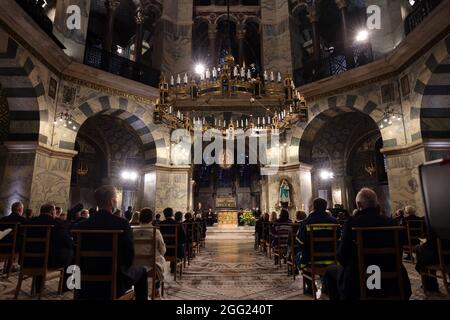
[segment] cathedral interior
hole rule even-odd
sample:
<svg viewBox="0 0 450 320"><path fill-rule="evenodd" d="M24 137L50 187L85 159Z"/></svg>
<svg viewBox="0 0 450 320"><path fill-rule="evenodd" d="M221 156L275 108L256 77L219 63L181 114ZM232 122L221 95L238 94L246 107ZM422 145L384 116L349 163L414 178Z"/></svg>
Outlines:
<svg viewBox="0 0 450 320"><path fill-rule="evenodd" d="M131 206L137 210L146 207L161 215L167 206L184 213L200 210L280 212L284 208L293 221L297 211L311 212L313 198L326 199L329 208L343 207L350 212L358 208L355 197L362 188L371 188L377 195L382 216L390 217L406 206L413 206L420 217L426 213L419 167L426 162L450 158L450 0L441 0L105 0L1 0L0 7L0 216L9 214L13 203L18 201L37 214L43 204L50 202L66 211L80 203L86 208L96 208L95 190L104 185L114 185L118 194L118 208L124 212ZM236 249L230 245L224 249L230 261L215 253L221 263L237 263L233 257L250 245L246 243ZM244 296L235 296L223 287L224 296L240 299L277 298L275 290L264 297L250 290ZM168 285L169 298L184 299L186 287L175 282ZM281 296L295 299L297 293L282 275L277 274L286 290ZM214 292L197 288L190 293L196 299L212 298ZM423 299L419 284L413 293L417 299ZM221 250L219 242L211 245L209 250ZM225 151L213 150L218 145L227 147ZM249 255L247 263L259 260Z"/></svg>

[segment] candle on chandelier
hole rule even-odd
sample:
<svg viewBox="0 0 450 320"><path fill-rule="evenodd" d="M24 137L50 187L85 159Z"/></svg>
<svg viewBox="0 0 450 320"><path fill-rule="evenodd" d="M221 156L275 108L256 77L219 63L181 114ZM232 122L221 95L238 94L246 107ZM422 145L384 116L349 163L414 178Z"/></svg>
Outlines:
<svg viewBox="0 0 450 320"><path fill-rule="evenodd" d="M268 116L268 119L267 123L270 124L271 122L271 118L272 117Z"/></svg>
<svg viewBox="0 0 450 320"><path fill-rule="evenodd" d="M246 119L245 124L247 127L248 125L248 119Z"/></svg>
<svg viewBox="0 0 450 320"><path fill-rule="evenodd" d="M179 73L177 76L177 85L180 85L181 81L181 78Z"/></svg>
<svg viewBox="0 0 450 320"><path fill-rule="evenodd" d="M270 76L271 82L274 82L274 73L275 72L271 71Z"/></svg>
<svg viewBox="0 0 450 320"><path fill-rule="evenodd" d="M267 81L268 79L267 69L266 71L265 69L264 74L264 80Z"/></svg>
<svg viewBox="0 0 450 320"><path fill-rule="evenodd" d="M260 124L260 118L258 116L257 121L258 127Z"/></svg>
<svg viewBox="0 0 450 320"><path fill-rule="evenodd" d="M174 86L174 78L172 74L170 80L170 85L173 86Z"/></svg>
<svg viewBox="0 0 450 320"><path fill-rule="evenodd" d="M209 69L206 69L205 76L206 74L206 79L209 80L210 78L210 73Z"/></svg>
<svg viewBox="0 0 450 320"><path fill-rule="evenodd" d="M265 117L262 117L262 124L265 125Z"/></svg>
<svg viewBox="0 0 450 320"><path fill-rule="evenodd" d="M240 127L239 126L239 122L240 121L236 120L236 128Z"/></svg>
<svg viewBox="0 0 450 320"><path fill-rule="evenodd" d="M244 127L244 123L242 119L241 120L241 127Z"/></svg>
<svg viewBox="0 0 450 320"><path fill-rule="evenodd" d="M277 75L278 79L278 82L281 83L282 79L281 78L281 74L279 71Z"/></svg>

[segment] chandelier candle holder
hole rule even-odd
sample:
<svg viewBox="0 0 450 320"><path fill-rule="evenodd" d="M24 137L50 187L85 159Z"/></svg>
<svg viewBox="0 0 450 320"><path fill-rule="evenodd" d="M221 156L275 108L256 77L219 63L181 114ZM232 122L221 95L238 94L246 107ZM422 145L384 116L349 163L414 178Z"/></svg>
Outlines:
<svg viewBox="0 0 450 320"><path fill-rule="evenodd" d="M395 122L399 122L402 121L403 115L401 112L398 112L393 109L393 107L389 106L387 107L386 107L383 113L383 115L380 121L379 122L379 128L382 129L387 127L391 125Z"/></svg>
<svg viewBox="0 0 450 320"><path fill-rule="evenodd" d="M163 75L159 85L160 94L154 113L154 123L159 124L165 124L174 129L184 128L190 130L201 127L203 131L213 128L221 130L224 135L229 135L229 131L239 129L246 130L286 130L298 121L307 122L308 118L308 112L305 99L295 88L292 79L288 76L283 79L280 72L264 71L262 79L256 72L256 68L246 69L234 63L234 56L227 54L222 65L209 68L198 65L195 73L180 75L171 75L168 83ZM211 112L201 112L197 109L201 103L209 104L212 99L222 101L222 105L239 104L239 111L246 111L245 115L237 118L225 119L211 117ZM226 112L231 110L224 105L221 110L210 110Z"/></svg>
<svg viewBox="0 0 450 320"><path fill-rule="evenodd" d="M55 117L54 124L55 126L59 126L60 125L66 128L71 128L69 129L77 130L77 127L74 120L73 119L72 115L67 111L65 112L61 112Z"/></svg>

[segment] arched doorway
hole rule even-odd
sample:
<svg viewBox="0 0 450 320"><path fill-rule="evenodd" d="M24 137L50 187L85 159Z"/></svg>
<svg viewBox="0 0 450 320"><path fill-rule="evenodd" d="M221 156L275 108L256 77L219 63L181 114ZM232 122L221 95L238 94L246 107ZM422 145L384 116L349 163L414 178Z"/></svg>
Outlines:
<svg viewBox="0 0 450 320"><path fill-rule="evenodd" d="M326 111L318 115L305 129L300 144L300 161L313 165L311 174L312 182L313 197L321 197L327 200L330 208L335 205L341 205L352 211L355 207L354 199L357 192L363 187L373 188L378 194L382 210L386 215L390 214L389 195L386 170L384 163L384 158L380 151L384 147L378 124L369 116L355 109L349 112L341 113Z"/></svg>
<svg viewBox="0 0 450 320"><path fill-rule="evenodd" d="M104 184L110 184L116 186L119 191L119 208L123 210L130 206L139 206L139 199L140 171L145 163L144 156L144 150L142 142L135 130L125 121L114 116L97 114L85 121L78 132L75 145L78 155L73 159L71 186L71 204L81 203L86 207L94 207L95 203L92 195L95 189Z"/></svg>

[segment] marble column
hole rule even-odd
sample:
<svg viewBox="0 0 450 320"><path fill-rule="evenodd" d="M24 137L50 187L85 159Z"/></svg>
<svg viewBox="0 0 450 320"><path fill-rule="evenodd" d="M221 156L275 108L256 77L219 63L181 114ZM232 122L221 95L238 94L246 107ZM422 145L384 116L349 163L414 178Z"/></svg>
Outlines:
<svg viewBox="0 0 450 320"><path fill-rule="evenodd" d="M190 193L191 183L190 166L173 166L156 164L143 169L144 176L142 205L148 207L149 207L157 213L162 213L165 207L170 207L177 211L185 212L189 210L191 204Z"/></svg>
<svg viewBox="0 0 450 320"><path fill-rule="evenodd" d="M70 206L70 188L72 164L72 158L76 155L76 151L71 151L48 147L34 142L6 142L7 156L4 174L1 180L0 193L0 208L4 214L8 212L12 203L16 201L22 201L26 208L31 208L34 212L38 212L41 205L47 202L53 203L66 209Z"/></svg>
<svg viewBox="0 0 450 320"><path fill-rule="evenodd" d="M293 66L293 59L292 50L293 46L291 37L293 30L290 22L291 18L291 12L289 6L291 2L284 0L260 0L261 14L261 37L262 59L261 63L264 67L265 70L277 72L279 71L283 76L287 74L292 74Z"/></svg>
<svg viewBox="0 0 450 320"><path fill-rule="evenodd" d="M407 205L415 206L419 215L424 215L424 206L421 191L420 180L418 166L426 161L426 154L425 149L422 144L409 144L411 145L398 147L384 148L381 150L386 157L389 191L391 206L391 213Z"/></svg>
<svg viewBox="0 0 450 320"><path fill-rule="evenodd" d="M55 13L53 27L53 33L65 47L65 53L78 62L83 63L84 59L85 49L87 34L91 3L91 0L60 0L56 2ZM77 6L80 10L80 16L78 22L73 10L68 13L67 11L72 6ZM79 22L79 29L77 23Z"/></svg>
<svg viewBox="0 0 450 320"><path fill-rule="evenodd" d="M105 4L107 15L107 23L105 32L104 43L104 50L107 52L111 52L112 48L113 40L114 20L115 12L120 3L120 0L105 0Z"/></svg>
<svg viewBox="0 0 450 320"><path fill-rule="evenodd" d="M332 205L334 206L336 204L340 204L344 206L344 208L349 208L348 189L348 182L351 177L343 176L335 176L331 184L332 200L333 201Z"/></svg>
<svg viewBox="0 0 450 320"><path fill-rule="evenodd" d="M237 27L237 36L239 49L238 62L241 66L244 64L245 54L244 49L244 45L245 37L246 33L245 24L238 24Z"/></svg>
<svg viewBox="0 0 450 320"><path fill-rule="evenodd" d="M156 22L155 29L154 43L159 44L152 50L152 61L153 67L157 68L166 75L190 73L192 70L192 36L193 14L193 0L184 0L180 1L163 1L163 10L161 18Z"/></svg>
<svg viewBox="0 0 450 320"><path fill-rule="evenodd" d="M217 29L217 25L213 23L209 23L208 28L208 37L209 49L210 61L210 65L214 66L217 65L217 58L216 47Z"/></svg>
<svg viewBox="0 0 450 320"><path fill-rule="evenodd" d="M300 191L300 200L298 210L302 210L307 213L311 210L312 192L312 179L311 174L312 166L304 163L300 163L299 168Z"/></svg>
<svg viewBox="0 0 450 320"><path fill-rule="evenodd" d="M313 5L308 6L308 13L309 13L308 17L312 26L312 30L313 34L312 38L313 44L313 56L314 62L317 66L320 63L321 57L320 32L319 31L319 18L318 11L314 3Z"/></svg>
<svg viewBox="0 0 450 320"><path fill-rule="evenodd" d="M341 24L342 28L341 32L342 36L342 42L344 53L346 57L347 67L348 69L353 68L354 63L353 62L353 55L351 51L352 47L348 40L347 16L348 2L347 0L346 0L335 0L336 3L340 11L341 15Z"/></svg>
<svg viewBox="0 0 450 320"><path fill-rule="evenodd" d="M141 6L137 9L135 17L136 28L135 45L135 60L136 64L140 65L142 58L142 49L143 43L142 45L143 37L143 26L145 19L144 11L142 7Z"/></svg>

